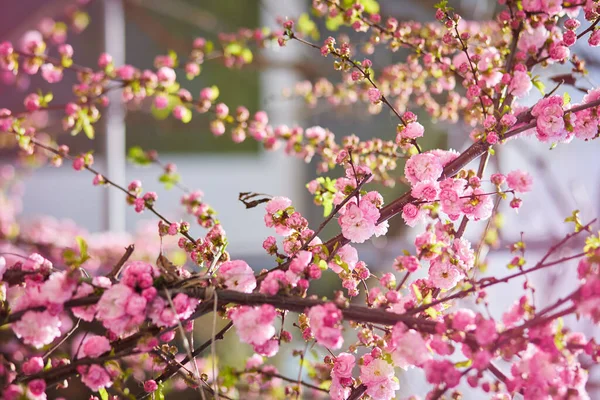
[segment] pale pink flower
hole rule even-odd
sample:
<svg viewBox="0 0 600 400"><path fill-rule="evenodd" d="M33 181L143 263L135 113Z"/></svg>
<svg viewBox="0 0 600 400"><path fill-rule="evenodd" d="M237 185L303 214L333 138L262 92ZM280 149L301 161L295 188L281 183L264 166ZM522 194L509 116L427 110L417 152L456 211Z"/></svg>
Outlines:
<svg viewBox="0 0 600 400"><path fill-rule="evenodd" d="M349 245L345 245L337 251L336 256L328 265L331 270L338 274L344 269L339 265L347 266L348 271L353 271L359 259L357 250L353 247ZM339 255L339 261L336 261L338 257Z"/></svg>
<svg viewBox="0 0 600 400"><path fill-rule="evenodd" d="M417 122L411 122L398 134L398 138L414 139L418 138L423 136L424 132L424 126ZM396 140L399 141L398 139Z"/></svg>
<svg viewBox="0 0 600 400"><path fill-rule="evenodd" d="M354 243L362 243L371 238L375 233L376 227L376 223L379 218L379 211L371 202L362 201L360 207L355 203L351 203L346 206L344 214L338 219L338 221L341 227L343 236Z"/></svg>
<svg viewBox="0 0 600 400"><path fill-rule="evenodd" d="M440 189L438 181L423 181L417 183L412 187L411 192L411 196L416 199L428 201L432 201L436 200Z"/></svg>
<svg viewBox="0 0 600 400"><path fill-rule="evenodd" d="M415 205L411 203L407 203L403 208L402 213L402 217L408 226L413 227L423 220L424 214L420 208L420 207Z"/></svg>
<svg viewBox="0 0 600 400"><path fill-rule="evenodd" d="M458 261L458 266L460 266L464 271L468 271L473 268L475 259L475 255L470 242L466 239L461 237L454 240L452 244L452 248Z"/></svg>
<svg viewBox="0 0 600 400"><path fill-rule="evenodd" d="M536 136L541 142L564 141L568 139L568 133L565 126L563 105L564 101L562 96L555 95L542 99L533 107L531 112L532 116L536 117Z"/></svg>
<svg viewBox="0 0 600 400"><path fill-rule="evenodd" d="M390 352L393 361L395 365L405 370L407 370L409 366L419 366L431 358L431 352L427 347L426 343L421 334L414 330L413 329L407 330L403 323L399 323L394 326L392 333L392 340Z"/></svg>
<svg viewBox="0 0 600 400"><path fill-rule="evenodd" d="M417 154L408 159L405 166L405 178L413 185L423 181L436 181L441 175L443 171L443 165L439 158L433 154L429 153L420 153L422 154Z"/></svg>
<svg viewBox="0 0 600 400"><path fill-rule="evenodd" d="M12 328L16 336L22 339L24 343L32 346L38 349L46 345L50 344L53 340L61 335L60 327L62 323L58 315L52 315L47 311L27 311L18 321L12 324Z"/></svg>
<svg viewBox="0 0 600 400"><path fill-rule="evenodd" d="M259 307L242 306L229 310L229 317L232 321L236 329L238 335L241 341L252 345L259 346L263 345L275 335L276 331L273 323L277 315L275 308L270 305L265 304Z"/></svg>
<svg viewBox="0 0 600 400"><path fill-rule="evenodd" d="M491 215L494 207L493 200L483 189L479 188L474 189L470 187L462 193L461 197L468 196L472 196L470 197L461 199L461 212L465 214L470 220L474 220L476 221L488 219Z"/></svg>
<svg viewBox="0 0 600 400"><path fill-rule="evenodd" d="M256 279L250 266L244 260L231 260L222 264L218 271L217 277L227 289L233 290L245 293L251 293L256 287Z"/></svg>
<svg viewBox="0 0 600 400"><path fill-rule="evenodd" d="M298 253L292 260L289 267L289 271L290 271L296 274L302 274L306 268L310 263L312 259L312 253L308 251L303 250Z"/></svg>
<svg viewBox="0 0 600 400"><path fill-rule="evenodd" d="M292 202L289 198L278 196L273 198L268 202L266 204L266 209L267 213L272 214L274 214L280 211L282 211L291 206Z"/></svg>
<svg viewBox="0 0 600 400"><path fill-rule="evenodd" d="M533 182L533 180L530 174L526 172L519 170L514 170L506 175L508 187L518 192L522 193L531 191Z"/></svg>
<svg viewBox="0 0 600 400"><path fill-rule="evenodd" d="M49 304L57 304L62 306L65 302L71 299L77 287L77 281L69 276L67 272L61 271L63 272L56 272L50 275L49 279L42 285L40 294L43 301Z"/></svg>
<svg viewBox="0 0 600 400"><path fill-rule="evenodd" d="M332 370L337 378L352 378L352 371L355 365L355 358L352 354L343 352L339 354L334 361L334 366Z"/></svg>
<svg viewBox="0 0 600 400"><path fill-rule="evenodd" d="M432 284L436 287L442 289L448 290L456 286L458 282L463 279L463 273L455 266L448 262L436 261L438 260L432 262L429 271L429 278Z"/></svg>
<svg viewBox="0 0 600 400"><path fill-rule="evenodd" d="M386 361L381 359L374 359L369 362L364 364L361 366L360 375L361 382L368 387L366 393L375 400L391 400L394 396L394 392L398 390L399 386L398 382L393 379L395 375L393 366Z"/></svg>
<svg viewBox="0 0 600 400"><path fill-rule="evenodd" d="M274 295L278 293L281 288L287 286L289 283L286 277L285 272L280 270L269 272L261 284L259 292L265 294Z"/></svg>
<svg viewBox="0 0 600 400"><path fill-rule="evenodd" d="M126 307L130 297L133 293L133 290L128 286L120 283L113 286L104 292L98 303L98 312L97 317L101 320L108 320L120 318L126 314Z"/></svg>
<svg viewBox="0 0 600 400"><path fill-rule="evenodd" d="M327 303L325 304L311 307L307 315L310 321L311 329L318 343L331 349L339 349L344 341L341 332L341 328L342 312L332 303Z"/></svg>
<svg viewBox="0 0 600 400"><path fill-rule="evenodd" d="M530 78L529 74L525 71L520 71L515 71L512 79L508 89L510 94L514 95L517 99L523 97L527 95L531 89L533 85Z"/></svg>

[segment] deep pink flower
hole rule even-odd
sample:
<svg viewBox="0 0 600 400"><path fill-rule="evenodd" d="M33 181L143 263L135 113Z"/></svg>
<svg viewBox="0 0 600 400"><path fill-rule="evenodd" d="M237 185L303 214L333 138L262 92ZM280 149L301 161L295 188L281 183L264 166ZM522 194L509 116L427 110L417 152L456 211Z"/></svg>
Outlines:
<svg viewBox="0 0 600 400"><path fill-rule="evenodd" d="M381 93L378 89L374 88L372 88L368 90L368 97L370 102L375 103L379 102L381 99Z"/></svg>
<svg viewBox="0 0 600 400"><path fill-rule="evenodd" d="M89 335L83 340L79 354L82 357L90 357L95 358L111 350L111 346L109 341L106 337L95 335Z"/></svg>
<svg viewBox="0 0 600 400"><path fill-rule="evenodd" d="M102 388L106 388L112 386L112 382L111 378L106 369L99 365L93 364L87 370L87 371L81 374L81 379L84 384L93 391L95 392Z"/></svg>

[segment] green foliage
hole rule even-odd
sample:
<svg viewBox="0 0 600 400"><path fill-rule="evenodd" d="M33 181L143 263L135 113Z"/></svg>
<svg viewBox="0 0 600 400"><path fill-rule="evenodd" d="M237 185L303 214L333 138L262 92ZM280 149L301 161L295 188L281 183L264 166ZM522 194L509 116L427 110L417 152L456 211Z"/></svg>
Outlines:
<svg viewBox="0 0 600 400"><path fill-rule="evenodd" d="M62 254L64 262L69 266L73 268L78 268L88 260L91 258L88 253L88 246L85 240L81 236L77 236L75 239L77 243L79 252L77 253L72 249L68 248L64 250Z"/></svg>
<svg viewBox="0 0 600 400"><path fill-rule="evenodd" d="M108 400L109 398L108 392L107 392L105 388L100 388L98 391L99 397L100 395L101 400Z"/></svg>
<svg viewBox="0 0 600 400"><path fill-rule="evenodd" d="M151 165L152 161L146 152L139 146L134 146L129 149L128 154L128 160L132 163L139 166L144 166Z"/></svg>
<svg viewBox="0 0 600 400"><path fill-rule="evenodd" d="M298 19L296 27L297 31L301 33L306 36L310 37L314 40L320 40L320 35L319 31L315 22L311 20L309 15L306 13L302 13Z"/></svg>
<svg viewBox="0 0 600 400"><path fill-rule="evenodd" d="M153 394L153 396L154 400L165 400L164 389L164 384L162 383L158 383L158 387L156 391Z"/></svg>
<svg viewBox="0 0 600 400"><path fill-rule="evenodd" d="M532 84L539 90L542 95L545 95L545 85L539 80L539 76L535 76L532 80Z"/></svg>
<svg viewBox="0 0 600 400"><path fill-rule="evenodd" d="M235 386L238 381L237 375L234 369L230 366L224 366L219 368L219 374L220 386L226 388L230 388Z"/></svg>
<svg viewBox="0 0 600 400"><path fill-rule="evenodd" d="M358 3L362 5L364 8L365 12L372 14L379 13L380 9L380 7L378 1L374 0L358 0ZM356 0L344 0L343 3L343 7L346 9L350 8L355 2L356 4Z"/></svg>
<svg viewBox="0 0 600 400"><path fill-rule="evenodd" d="M159 181L164 184L164 185L167 190L170 189L180 182L181 178L180 174L176 173L164 173L159 177Z"/></svg>
<svg viewBox="0 0 600 400"><path fill-rule="evenodd" d="M571 216L565 218L564 222L573 222L575 225L575 232L579 232L583 228L583 224L581 222L579 215L580 210L577 210L573 211Z"/></svg>

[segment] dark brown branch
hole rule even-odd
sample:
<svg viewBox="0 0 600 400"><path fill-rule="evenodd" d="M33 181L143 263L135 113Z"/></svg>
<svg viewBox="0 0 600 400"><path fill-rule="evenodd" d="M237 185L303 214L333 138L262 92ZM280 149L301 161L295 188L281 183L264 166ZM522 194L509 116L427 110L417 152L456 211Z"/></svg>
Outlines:
<svg viewBox="0 0 600 400"><path fill-rule="evenodd" d="M179 364L173 364L167 367L159 377L155 378L155 381L160 382L165 382L177 373L181 368L184 365L190 361L190 357L186 356ZM193 359L213 344L213 337L205 342L191 353ZM222 340L226 332L230 330L234 323L230 322L216 334L214 338L216 340ZM140 393L135 399L144 399L150 396L152 393Z"/></svg>
<svg viewBox="0 0 600 400"><path fill-rule="evenodd" d="M105 276L110 279L112 280L110 281L115 281L124 265L128 260L133 252L134 252L135 248L134 244L132 244L127 247L126 248L125 252L121 258L115 265L111 271Z"/></svg>

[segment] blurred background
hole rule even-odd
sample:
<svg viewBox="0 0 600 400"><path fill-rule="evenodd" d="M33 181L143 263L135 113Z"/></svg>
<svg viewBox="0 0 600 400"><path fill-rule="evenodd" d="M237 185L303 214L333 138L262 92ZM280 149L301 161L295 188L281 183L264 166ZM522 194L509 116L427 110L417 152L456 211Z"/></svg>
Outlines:
<svg viewBox="0 0 600 400"><path fill-rule="evenodd" d="M144 189L159 193L157 207L167 218L177 220L183 215L177 189L166 190L157 179L161 172L158 167L137 168L125 162L126 150L137 145L158 151L161 161L175 163L186 187L204 191L206 201L214 207L229 238L231 258L243 258L257 270L271 267L274 261L263 252L262 241L273 232L263 225L263 208L247 210L238 200L238 193L247 191L287 196L315 228L322 219L322 210L313 204L304 185L316 176L315 166L284 155L282 151L267 152L250 140L236 145L226 135L216 139L209 131L208 118L196 114L188 125L171 118L159 121L151 117L148 107L126 108L115 106L110 109L94 142L81 135L74 137L62 132L60 118L47 113L47 133L58 137L58 142L68 144L74 152L94 150L97 167L118 183L125 184L136 178L144 182ZM92 22L82 34L69 36L77 64L93 66L103 50L114 55L116 65L127 63L140 68L152 68L154 57L172 50L183 55L189 52L194 37L216 38L219 32L233 32L242 27L277 26L276 17L297 17L311 8L308 0L92 0L86 7ZM486 173L505 172L520 168L534 175L534 191L525 195L518 214L501 203L502 228L493 232L499 236L499 246L488 257L487 274L503 276L511 256L506 247L522 238L527 242L527 257L531 264L543 256L548 248L572 229L562 221L577 208L585 224L600 213L600 162L597 142L574 142L551 149L532 139L517 139L499 148ZM362 140L377 137L389 140L395 137L396 119L385 111L373 117L360 106L334 106L323 102L311 108L302 101L282 94L304 79L312 82L323 76L339 82L339 73L331 68L332 60L321 57L312 49L290 42L285 48L267 48L255 54L255 62L241 70L224 68L219 62L205 62L201 76L183 84L195 97L202 87L218 85L222 99L232 109L239 105L267 111L273 124L327 127L339 138L356 133ZM94 235L109 230L124 235L145 229L145 221L152 223L148 235L154 234L156 221L148 213L139 215L127 208L121 196L109 193L113 189L93 187L90 174L75 173L69 166L58 168L46 166L24 176L21 220L51 215L59 228L70 229L73 223ZM36 28L44 17L60 18L70 0L22 0L8 3L0 14L0 39L18 42L25 32ZM393 259L405 249L413 251L412 239L423 227L408 231L398 217L390 222L390 235L359 246L359 254L372 271L391 271ZM536 298L538 308L555 300L575 283L575 263L568 263L529 277L537 285ZM467 126L429 120L423 112L418 120L427 128L423 148L451 148L461 151L471 143ZM403 20L432 21L436 1L380 0L381 14ZM17 80L5 75L0 86L0 108L21 109L24 96L39 87L49 90L49 85L36 78ZM495 1L459 0L449 2L466 19L491 19L499 7ZM521 293L521 282L490 290L490 313L497 318ZM600 54L577 44L574 51L587 62L590 73L580 87L598 87ZM238 363L251 352L251 347L228 340L218 344L220 363ZM401 375L399 398L427 392L421 371L413 370ZM372 57L375 68L402 60L407 53L379 51ZM69 98L74 77L67 73L62 84L52 87L56 103ZM340 283L333 273L311 288L320 294L330 296ZM299 360L285 358L285 352L274 359L281 371L296 376ZM539 72L548 89L556 84L543 78L570 72L569 66L556 65ZM486 223L470 223L466 236L478 244ZM381 189L388 202L408 189L399 182L394 188ZM0 147L0 164L15 163L15 150ZM580 101L584 92L565 86L574 102ZM596 371L591 369L590 389L593 399L597 389ZM324 240L339 232L335 222L321 235ZM534 89L524 105L533 105L542 95ZM367 40L364 36L347 31L355 44ZM586 335L599 335L592 326L585 326ZM400 164L395 176L399 179L404 168ZM197 328L200 340L209 334ZM570 245L576 249L583 243L574 240ZM332 177L340 176L342 171L332 171ZM466 301L461 306L478 308ZM192 233L203 229L192 225ZM322 28L322 41L328 33Z"/></svg>

